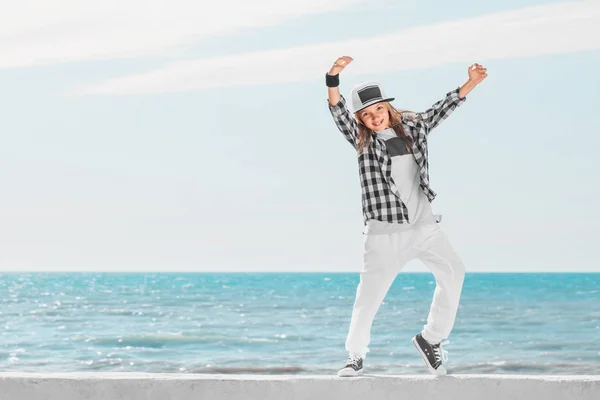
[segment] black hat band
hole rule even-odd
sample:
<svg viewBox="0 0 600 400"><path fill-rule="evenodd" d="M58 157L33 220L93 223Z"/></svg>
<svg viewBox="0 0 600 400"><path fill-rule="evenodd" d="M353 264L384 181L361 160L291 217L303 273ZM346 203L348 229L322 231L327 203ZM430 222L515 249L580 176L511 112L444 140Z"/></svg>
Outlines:
<svg viewBox="0 0 600 400"><path fill-rule="evenodd" d="M358 91L357 92L358 96L363 105L374 100L383 100L382 95L379 87L377 86L368 86Z"/></svg>

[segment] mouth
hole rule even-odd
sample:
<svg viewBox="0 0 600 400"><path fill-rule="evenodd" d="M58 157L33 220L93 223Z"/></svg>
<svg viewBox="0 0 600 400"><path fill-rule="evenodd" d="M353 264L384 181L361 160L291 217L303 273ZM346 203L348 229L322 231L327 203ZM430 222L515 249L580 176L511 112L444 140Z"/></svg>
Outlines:
<svg viewBox="0 0 600 400"><path fill-rule="evenodd" d="M376 127L380 126L383 122L383 120L380 120L376 122L373 122L373 125Z"/></svg>

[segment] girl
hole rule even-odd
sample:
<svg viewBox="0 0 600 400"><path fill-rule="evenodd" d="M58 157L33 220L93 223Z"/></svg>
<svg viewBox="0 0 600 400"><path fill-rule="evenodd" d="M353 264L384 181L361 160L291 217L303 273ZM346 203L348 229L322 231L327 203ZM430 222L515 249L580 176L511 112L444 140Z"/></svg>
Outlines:
<svg viewBox="0 0 600 400"><path fill-rule="evenodd" d="M464 267L439 225L442 216L433 214L430 203L436 195L429 185L427 137L435 127L466 100L465 96L477 85L487 77L487 69L476 63L468 68L468 81L448 94L425 112L419 113L400 111L388 103L395 99L387 97L382 87L376 82L364 82L351 89L353 117L346 107L346 102L339 90L339 74L353 59L345 55L337 59L326 76L330 111L338 128L357 152L362 195L362 206L364 225L364 264L361 272L345 347L349 354L347 362L338 373L339 376L355 376L361 374L370 339L370 330L375 316L394 279L408 261L418 258L432 271L437 282L426 325L412 340L430 372L437 375L445 375L446 371L442 364L447 358L447 352L441 347L451 331L454 323L464 278Z"/></svg>

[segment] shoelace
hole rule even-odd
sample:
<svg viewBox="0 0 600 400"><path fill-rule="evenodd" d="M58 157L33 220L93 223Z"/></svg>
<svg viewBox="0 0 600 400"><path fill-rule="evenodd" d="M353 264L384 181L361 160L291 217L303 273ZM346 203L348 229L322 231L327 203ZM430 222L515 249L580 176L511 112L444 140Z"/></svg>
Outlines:
<svg viewBox="0 0 600 400"><path fill-rule="evenodd" d="M443 350L443 345L445 345L449 343L449 341L447 340L440 343L439 344L439 345L434 347L433 349L435 357L439 363L440 359L445 363L448 359L448 353L444 348Z"/></svg>
<svg viewBox="0 0 600 400"><path fill-rule="evenodd" d="M354 365L358 367L358 363L360 359L360 357L350 355L348 358L347 364L351 364Z"/></svg>

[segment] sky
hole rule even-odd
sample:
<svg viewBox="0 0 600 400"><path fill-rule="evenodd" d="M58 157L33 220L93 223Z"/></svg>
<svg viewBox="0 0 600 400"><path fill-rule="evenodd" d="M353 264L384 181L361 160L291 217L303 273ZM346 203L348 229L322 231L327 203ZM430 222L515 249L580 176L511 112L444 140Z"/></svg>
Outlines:
<svg viewBox="0 0 600 400"><path fill-rule="evenodd" d="M430 183L438 195L432 204L434 211L443 214L442 227L469 272L600 272L596 249L600 235L599 186L600 150L600 1L505 0L501 2L410 0L304 0L140 1L23 0L3 4L0 25L0 271L360 272L364 240L358 167L354 150L338 131L329 112L324 75L338 56L349 55L355 60L340 76L342 94L348 99L351 86L369 79L381 83L397 108L422 111L468 80L467 67L476 61L488 69L488 78L467 96L467 101L432 132L429 141ZM404 271L427 271L419 260L408 263Z"/></svg>

